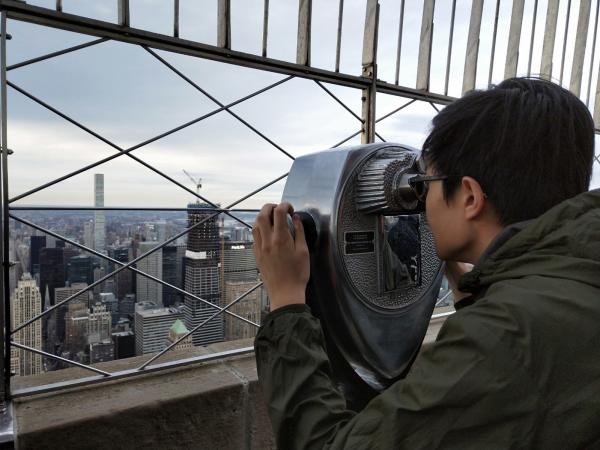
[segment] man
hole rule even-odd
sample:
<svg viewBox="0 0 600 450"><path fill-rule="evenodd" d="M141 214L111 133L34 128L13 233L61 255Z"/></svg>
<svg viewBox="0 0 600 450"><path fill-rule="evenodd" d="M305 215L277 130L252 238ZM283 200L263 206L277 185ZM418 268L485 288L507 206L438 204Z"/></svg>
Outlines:
<svg viewBox="0 0 600 450"><path fill-rule="evenodd" d="M271 299L272 310L259 331L255 343L258 372L279 448L357 449L418 448L600 448L600 191L588 191L594 152L594 125L588 110L573 94L548 81L514 78L486 91L474 91L445 108L433 121L433 128L423 147L428 173L412 182L417 193L425 200L426 212L440 258L474 264L474 268L459 279L459 290L472 294L457 303L457 312L446 320L435 343L422 351L408 374L370 402L359 414L346 409L344 397L334 389L320 325L305 304L304 291L309 274L308 254L301 224L295 217L296 239L286 229L286 214L294 212L290 204L264 205L253 229L256 258Z"/></svg>

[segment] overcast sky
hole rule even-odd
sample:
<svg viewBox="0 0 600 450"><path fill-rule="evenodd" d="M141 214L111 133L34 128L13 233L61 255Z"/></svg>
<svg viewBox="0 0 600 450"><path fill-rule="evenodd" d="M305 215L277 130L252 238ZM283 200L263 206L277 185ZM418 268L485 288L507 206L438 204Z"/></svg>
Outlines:
<svg viewBox="0 0 600 450"><path fill-rule="evenodd" d="M213 110L217 106L138 46L109 42L9 72L10 80L125 149ZM182 173L182 168L203 179L202 194L212 201L226 205L290 170L291 160L224 111L133 153L193 190L193 183ZM16 153L10 157L10 193L11 197L109 155L116 151L9 88L9 145ZM336 103L312 81L294 79L235 107L234 111L294 156L328 148L360 129L358 121ZM193 197L124 155L114 160L20 201L18 204L91 205L93 201L93 173L105 173L105 205L110 206L184 206ZM285 76L163 52L157 52L223 103L228 103L276 81ZM8 51L9 64L93 39L89 37L10 20ZM435 111L429 104L417 103L378 124L378 132L387 140L420 147ZM312 65L330 70L334 68L338 1L315 0L313 4ZM271 0L268 49L270 57L294 61L298 0ZM263 0L232 0L232 41L233 49L257 54L261 52ZM216 41L216 0L181 0L181 37L215 45ZM359 75L366 0L346 0L340 71ZM393 83L400 0L381 0L381 21L379 39L379 78ZM422 5L422 0L406 2L400 84L414 88ZM131 0L131 26L167 34L172 31L172 2L165 0ZM443 93L451 0L436 2L431 84L434 91ZM471 0L458 0L451 75L449 95L460 95ZM116 22L116 0L64 0L64 11ZM484 9L477 86L487 86L495 2L487 1ZM511 2L502 2L493 81L500 81L503 73ZM539 0L532 72L539 70L546 0ZM258 208L266 201L279 201L283 182L244 202L240 207ZM520 49L521 55L528 55L534 2L527 0ZM360 91L336 86L327 86L360 115ZM379 94L376 113L379 117L405 103L405 99ZM568 45L572 46L579 2L573 0ZM557 35L564 33L567 2L562 2ZM528 57L520 57L518 74L527 74ZM584 67L583 92L587 90L590 50ZM52 7L55 0L29 0L29 4ZM557 39L555 61L559 61L563 38ZM600 169L596 163L594 186L600 187ZM566 63L563 82L568 83L571 67ZM594 92L598 69L593 70L592 96ZM358 137L346 144L359 143Z"/></svg>

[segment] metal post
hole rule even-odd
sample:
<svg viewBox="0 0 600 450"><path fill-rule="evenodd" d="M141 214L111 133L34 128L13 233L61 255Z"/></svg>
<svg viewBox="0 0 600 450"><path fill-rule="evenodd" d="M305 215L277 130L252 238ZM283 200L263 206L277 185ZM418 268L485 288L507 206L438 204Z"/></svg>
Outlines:
<svg viewBox="0 0 600 450"><path fill-rule="evenodd" d="M506 59L504 78L510 78L516 76L519 56L519 48L522 26L524 7L524 0L514 0L513 3L509 33L509 38Z"/></svg>
<svg viewBox="0 0 600 450"><path fill-rule="evenodd" d="M129 27L130 25L130 11L129 0L118 0L118 24L122 26Z"/></svg>
<svg viewBox="0 0 600 450"><path fill-rule="evenodd" d="M552 64L555 41L559 4L559 0L549 0L547 7L546 20L543 45L540 72L540 77L551 80L553 63Z"/></svg>
<svg viewBox="0 0 600 450"><path fill-rule="evenodd" d="M179 37L179 15L180 11L179 4L179 0L174 0L174 25L173 36L175 37Z"/></svg>
<svg viewBox="0 0 600 450"><path fill-rule="evenodd" d="M479 45L479 40L483 8L483 0L473 0L472 5L466 53L465 60L463 80L462 94L475 88Z"/></svg>
<svg viewBox="0 0 600 450"><path fill-rule="evenodd" d="M1 188L2 206L0 231L1 231L0 247L2 256L2 272L1 283L3 308L0 308L0 342L2 354L0 369L3 377L1 400L7 400L10 392L10 334L7 330L11 330L10 319L9 254L9 219L8 172L7 168L8 156L7 131L7 94L6 71L6 39L7 17L6 12L2 10L1 17L0 58L0 91L1 113Z"/></svg>
<svg viewBox="0 0 600 450"><path fill-rule="evenodd" d="M299 3L298 28L297 43L297 53L296 62L297 64L309 66L310 65L311 43L311 26L312 4L312 0L300 0Z"/></svg>
<svg viewBox="0 0 600 450"><path fill-rule="evenodd" d="M363 126L361 134L361 142L364 144L369 143L373 143L375 139L375 123L377 83L377 40L379 16L379 5L378 0L367 0L363 45L362 66L362 76L371 79L371 85L362 90L362 114Z"/></svg>
<svg viewBox="0 0 600 450"><path fill-rule="evenodd" d="M584 61L588 34L589 22L591 6L591 0L581 0L580 5L574 52L572 63L572 68L570 80L570 89L576 96L580 95Z"/></svg>
<svg viewBox="0 0 600 450"><path fill-rule="evenodd" d="M231 4L230 0L219 0L218 5L218 16L217 21L218 25L217 34L217 43L218 47L229 49L231 48Z"/></svg>
<svg viewBox="0 0 600 450"><path fill-rule="evenodd" d="M429 90L430 72L431 55L433 31L433 23L435 4L435 0L425 0L423 7L423 12L420 36L420 40L417 71L416 89Z"/></svg>

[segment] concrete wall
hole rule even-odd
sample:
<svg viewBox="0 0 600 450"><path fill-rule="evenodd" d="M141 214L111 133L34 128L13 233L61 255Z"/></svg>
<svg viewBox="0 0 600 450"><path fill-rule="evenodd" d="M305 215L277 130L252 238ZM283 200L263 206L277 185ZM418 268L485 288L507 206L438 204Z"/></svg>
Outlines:
<svg viewBox="0 0 600 450"><path fill-rule="evenodd" d="M275 449L270 423L258 384L254 359L252 355L207 363L203 363L125 379L16 399L14 403L17 439L17 448L22 449L186 449ZM74 378L86 374L78 369L69 369L29 378L26 384L52 383L69 377ZM139 364L148 357L125 360ZM178 357L190 357L189 353Z"/></svg>
<svg viewBox="0 0 600 450"><path fill-rule="evenodd" d="M18 449L174 449L199 449L266 450L275 448L270 422L257 380L254 354L197 364L76 388L65 389L52 393L40 394L14 399L14 408ZM90 376L90 372L75 368L57 371L35 376L13 378L13 390ZM249 339L193 348L179 352L170 352L157 362L179 359L253 345ZM145 356L97 364L98 368L111 372L137 367L149 358ZM425 345L435 339L444 319L435 319L430 325L425 341Z"/></svg>

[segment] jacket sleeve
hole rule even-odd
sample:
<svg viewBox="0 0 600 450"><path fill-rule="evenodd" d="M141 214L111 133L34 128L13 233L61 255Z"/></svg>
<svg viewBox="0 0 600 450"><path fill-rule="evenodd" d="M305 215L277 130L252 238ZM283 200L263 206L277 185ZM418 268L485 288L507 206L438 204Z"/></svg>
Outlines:
<svg viewBox="0 0 600 450"><path fill-rule="evenodd" d="M407 377L397 382L373 400L358 414L346 409L345 397L334 387L320 323L305 305L291 305L277 310L270 314L257 335L255 345L259 380L267 403L278 447L284 449L485 448L508 448L518 442L520 446L525 445L530 436L522 430L531 430L534 424L528 425L536 406L535 390L519 356L507 346L504 334L487 330L485 321L457 313L446 321L436 341L419 355Z"/></svg>

